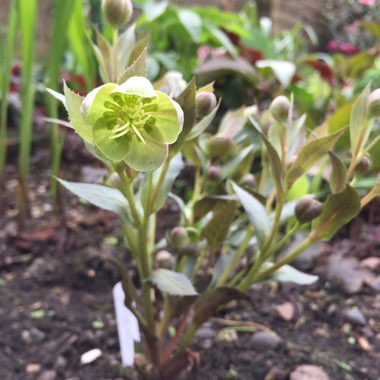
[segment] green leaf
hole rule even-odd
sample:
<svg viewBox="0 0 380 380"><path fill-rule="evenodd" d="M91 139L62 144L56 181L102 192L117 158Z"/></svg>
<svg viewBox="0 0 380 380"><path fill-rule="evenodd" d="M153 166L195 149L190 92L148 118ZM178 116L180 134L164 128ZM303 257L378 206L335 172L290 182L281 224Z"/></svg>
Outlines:
<svg viewBox="0 0 380 380"><path fill-rule="evenodd" d="M71 124L72 124L75 130L84 140L88 142L92 142L92 130L90 125L86 124L82 115L81 111L81 107L83 100L81 96L70 90L64 81L64 88L65 102Z"/></svg>
<svg viewBox="0 0 380 380"><path fill-rule="evenodd" d="M299 285L309 285L314 283L318 280L318 276L308 274L300 271L289 265L284 265L272 274L271 279L276 280L280 282L290 282L295 283ZM266 262L262 267L263 270L270 268L274 264Z"/></svg>
<svg viewBox="0 0 380 380"><path fill-rule="evenodd" d="M166 10L169 4L168 1L158 1L160 2L152 1L146 1L144 5L144 14L148 21L152 21L156 19L162 15Z"/></svg>
<svg viewBox="0 0 380 380"><path fill-rule="evenodd" d="M120 76L117 83L120 84L126 81L130 78L134 76L139 76L146 77L147 75L147 48L144 48L144 49L136 60L129 66L128 66Z"/></svg>
<svg viewBox="0 0 380 380"><path fill-rule="evenodd" d="M59 178L56 180L61 184L67 189L79 197L96 206L106 210L114 212L123 218L127 217L126 211L128 210L129 206L123 194L117 189L101 185L82 183L73 182L69 182Z"/></svg>
<svg viewBox="0 0 380 380"><path fill-rule="evenodd" d="M211 250L213 250L220 246L227 237L231 224L234 219L237 202L235 201L228 201L223 203L213 211L211 219L207 223L201 230L201 238L206 239Z"/></svg>
<svg viewBox="0 0 380 380"><path fill-rule="evenodd" d="M350 139L352 154L354 160L359 156L368 139L369 135L371 131L372 123L368 120L367 113L367 108L366 104L370 91L370 85L368 84L362 93L358 97L354 103L350 115L350 124L349 128L350 134Z"/></svg>
<svg viewBox="0 0 380 380"><path fill-rule="evenodd" d="M214 289L208 290L202 294L195 302L193 306L194 314L192 323L199 326L208 320L217 309L227 303L233 300L249 300L249 296L242 292L241 292L234 288L226 287L219 287Z"/></svg>
<svg viewBox="0 0 380 380"><path fill-rule="evenodd" d="M190 280L182 273L176 272L171 270L160 268L161 269L154 270L150 278L151 282L158 287L161 292L166 293L177 296L189 296L198 295L192 284Z"/></svg>
<svg viewBox="0 0 380 380"><path fill-rule="evenodd" d="M183 26L189 34L194 42L195 42L199 43L200 41L202 26L202 19L194 12L188 9L184 8L178 8L177 13L179 19Z"/></svg>
<svg viewBox="0 0 380 380"><path fill-rule="evenodd" d="M287 193L287 201L297 200L306 195L309 193L309 183L308 176L305 175L300 177L296 180L291 188Z"/></svg>
<svg viewBox="0 0 380 380"><path fill-rule="evenodd" d="M145 37L140 40L135 44L131 54L129 58L129 61L127 67L131 66L138 58L142 53L144 50L148 48L150 41L150 35L146 35Z"/></svg>
<svg viewBox="0 0 380 380"><path fill-rule="evenodd" d="M328 129L330 133L337 131L344 128L345 127L349 124L350 118L350 114L352 107L353 102L348 102L336 109L332 115L327 119L327 121L329 129Z"/></svg>
<svg viewBox="0 0 380 380"><path fill-rule="evenodd" d="M368 21L361 22L361 27L367 30L371 33L379 40L380 40L380 24L377 22L368 20Z"/></svg>
<svg viewBox="0 0 380 380"><path fill-rule="evenodd" d="M354 218L360 210L360 198L357 192L353 188L348 185L347 184L345 190L337 194L331 194L324 203L322 214L312 222L312 231L310 237L311 240L319 240L317 239L329 240L338 230L340 228Z"/></svg>
<svg viewBox="0 0 380 380"><path fill-rule="evenodd" d="M290 83L296 71L296 65L292 62L288 61L274 60L260 60L256 62L256 66L260 68L271 68L274 74L283 87L287 87Z"/></svg>
<svg viewBox="0 0 380 380"><path fill-rule="evenodd" d="M244 78L251 83L255 83L257 80L257 76L255 68L247 61L243 59L238 57L234 58L222 57L217 57L219 58L212 59L201 65L194 70L196 77L203 83L208 83L221 77L224 77L229 74L234 75L240 75Z"/></svg>
<svg viewBox="0 0 380 380"><path fill-rule="evenodd" d="M286 181L288 188L292 188L291 187L296 179L305 174L331 149L342 134L343 134L344 130L340 130L332 134L313 140L305 144L300 151L294 164L290 168L287 173L286 177Z"/></svg>
<svg viewBox="0 0 380 380"><path fill-rule="evenodd" d="M195 122L196 108L196 104L195 100L196 96L196 87L195 80L194 77L183 91L176 99L176 100L182 109L184 113L184 121L182 131L178 137L177 141L171 145L170 150L170 156L176 155L181 149L188 135L193 127Z"/></svg>
<svg viewBox="0 0 380 380"><path fill-rule="evenodd" d="M214 24L208 21L204 22L204 27L216 38L223 48L227 50L232 56L237 56L237 50L236 48L227 35L220 29L214 26Z"/></svg>
<svg viewBox="0 0 380 380"><path fill-rule="evenodd" d="M264 143L266 147L268 156L269 163L271 170L272 175L278 191L279 195L283 192L283 174L281 162L278 154L275 148L263 133L262 133L260 125L257 122L253 117L249 117L252 124Z"/></svg>
<svg viewBox="0 0 380 380"><path fill-rule="evenodd" d="M126 69L127 69L129 65L130 59L132 53L136 42L135 31L135 23L129 27L119 36L118 41L117 59L118 65L118 73L122 73ZM140 76L146 76L145 74ZM144 71L143 69L140 71ZM138 75L140 74L135 74Z"/></svg>
<svg viewBox="0 0 380 380"><path fill-rule="evenodd" d="M233 182L231 182L234 191L238 197L242 205L246 212L249 219L254 227L260 249L265 245L270 234L271 230L271 222L269 217L266 211L264 206L255 198L249 193L237 185Z"/></svg>
<svg viewBox="0 0 380 380"><path fill-rule="evenodd" d="M221 166L220 173L220 179L223 180L221 179L231 178L234 173L237 169L240 169L241 165L246 158L250 156L253 157L252 148L251 146L248 146L243 149L236 155L234 156L224 164Z"/></svg>
<svg viewBox="0 0 380 380"><path fill-rule="evenodd" d="M346 182L346 176L347 172L346 168L344 164L336 154L331 151L328 152L331 166L331 171L329 177L329 182L330 188L333 193L338 193L342 192L345 188Z"/></svg>

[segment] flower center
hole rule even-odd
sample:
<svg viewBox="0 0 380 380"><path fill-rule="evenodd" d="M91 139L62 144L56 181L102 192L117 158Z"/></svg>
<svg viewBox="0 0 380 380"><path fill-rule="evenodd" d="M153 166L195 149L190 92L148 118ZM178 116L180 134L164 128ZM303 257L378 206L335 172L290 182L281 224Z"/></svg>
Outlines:
<svg viewBox="0 0 380 380"><path fill-rule="evenodd" d="M146 143L142 134L143 129L154 126L155 120L148 112L156 110L156 105L152 103L150 98L143 98L136 95L124 94L116 94L112 96L112 101L104 101L104 107L108 109L103 114L107 126L111 131L111 135L110 139L116 139L125 136L131 138L134 134L140 142Z"/></svg>

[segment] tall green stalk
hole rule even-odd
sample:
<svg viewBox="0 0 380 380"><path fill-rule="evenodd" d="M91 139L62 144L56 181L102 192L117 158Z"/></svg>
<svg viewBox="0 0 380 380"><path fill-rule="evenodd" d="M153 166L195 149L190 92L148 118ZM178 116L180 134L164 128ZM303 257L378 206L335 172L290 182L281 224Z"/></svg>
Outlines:
<svg viewBox="0 0 380 380"><path fill-rule="evenodd" d="M19 175L20 183L18 203L20 222L22 223L26 216L26 212L28 204L27 185L29 172L31 145L32 139L33 109L35 92L33 82L33 66L35 55L35 35L37 19L37 0L18 0L20 20L21 38L22 81L21 93L22 105L20 132L19 169Z"/></svg>
<svg viewBox="0 0 380 380"><path fill-rule="evenodd" d="M1 94L0 107L0 184L3 177L7 150L7 127L8 119L7 121L8 92L11 76L11 68L14 55L17 23L18 21L17 4L15 0L11 4L7 29L7 34L5 38L1 40L0 52L1 68L1 85L0 90Z"/></svg>
<svg viewBox="0 0 380 380"><path fill-rule="evenodd" d="M54 3L53 26L53 30L51 38L48 67L47 72L48 70L47 86L51 89L58 91L59 73L65 47L66 35L67 37L66 28L69 22L75 0L69 0L63 1L59 0L55 0ZM52 125L50 130L52 158L52 175L57 176L59 168L62 149L64 141L64 137L59 131L57 125ZM46 101L49 117L56 119L58 118L58 103L56 99L48 94L46 95ZM52 179L51 186L51 192L54 199L56 199L57 184L54 178Z"/></svg>

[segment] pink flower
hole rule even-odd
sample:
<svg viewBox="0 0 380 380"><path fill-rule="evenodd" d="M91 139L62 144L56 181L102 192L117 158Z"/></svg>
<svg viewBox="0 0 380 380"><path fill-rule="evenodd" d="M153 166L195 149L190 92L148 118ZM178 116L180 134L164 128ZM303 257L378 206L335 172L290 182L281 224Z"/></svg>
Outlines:
<svg viewBox="0 0 380 380"><path fill-rule="evenodd" d="M339 43L335 40L330 40L328 43L328 47L327 45L328 50L334 52L338 51L339 47Z"/></svg>
<svg viewBox="0 0 380 380"><path fill-rule="evenodd" d="M346 42L339 44L339 51L345 54L355 54L359 52L359 49L354 45L350 43Z"/></svg>
<svg viewBox="0 0 380 380"><path fill-rule="evenodd" d="M363 5L366 5L371 7L375 5L376 1L377 0L359 0L359 3Z"/></svg>

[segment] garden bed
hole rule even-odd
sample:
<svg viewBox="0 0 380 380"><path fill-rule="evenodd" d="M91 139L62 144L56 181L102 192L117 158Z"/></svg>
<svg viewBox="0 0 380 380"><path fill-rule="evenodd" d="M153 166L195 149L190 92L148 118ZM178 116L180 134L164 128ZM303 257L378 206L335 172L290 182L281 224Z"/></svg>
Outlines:
<svg viewBox="0 0 380 380"><path fill-rule="evenodd" d="M16 164L10 162L7 167L5 190L1 193L2 215L0 226L0 377L4 380L99 379L132 379L133 375L120 366L120 356L112 297L112 287L120 279L108 259L114 257L130 260L120 241L119 221L111 214L82 203L75 197L64 191L65 219L55 217L49 199L48 159L50 154L45 147L35 147L30 183L33 202L30 219L22 232L18 234L16 226ZM322 367L331 379L379 380L380 343L379 250L378 227L380 209L377 203L351 223L331 244L321 246L298 264L321 277L315 285L309 286L259 284L250 289L251 302L231 302L199 330L191 348L200 353L199 379L288 379L290 374L298 365L309 364ZM82 150L74 135L70 135L63 163L63 177L72 180L92 181L88 177L101 175L101 170ZM251 327L250 332L220 333L229 323L218 320L222 317L226 320L241 322L241 326L254 322L259 331L269 332L269 336L255 333ZM168 204L160 216L161 224L171 226L177 218L174 205ZM88 365L80 364L80 355L94 348L102 350L102 356ZM339 282L332 263L334 257L353 279L345 283ZM362 283L356 283L360 275L364 275ZM77 162L84 164L79 172ZM271 331L277 334L274 340ZM360 261L361 267L354 267Z"/></svg>

